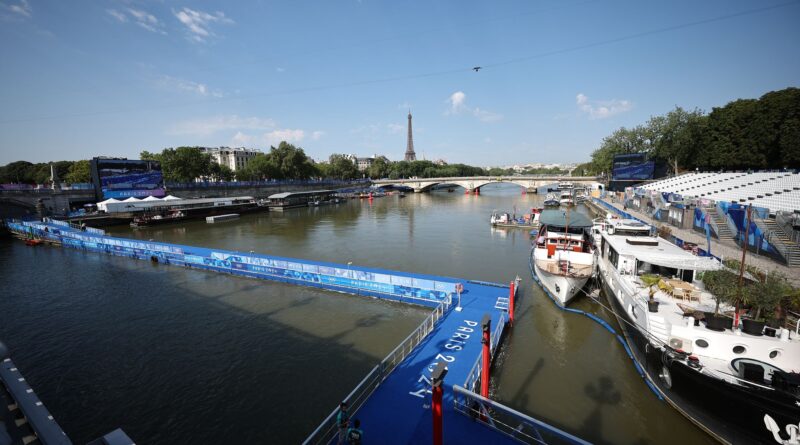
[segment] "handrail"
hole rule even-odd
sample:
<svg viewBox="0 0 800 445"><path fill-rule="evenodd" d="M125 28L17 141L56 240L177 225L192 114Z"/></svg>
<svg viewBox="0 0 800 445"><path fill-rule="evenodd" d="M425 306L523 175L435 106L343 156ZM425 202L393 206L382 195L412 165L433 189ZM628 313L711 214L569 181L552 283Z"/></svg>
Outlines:
<svg viewBox="0 0 800 445"><path fill-rule="evenodd" d="M420 325L413 331L378 364L362 380L343 400L349 404L351 414L355 413L363 404L369 396L394 369L400 363L413 351L415 347L431 333L439 320L447 313L452 303L452 299L448 293L448 298L442 301ZM340 408L336 407L304 441L304 445L310 444L329 443L338 431L334 420Z"/></svg>
<svg viewBox="0 0 800 445"><path fill-rule="evenodd" d="M480 378L483 353L481 350L473 366L467 375L464 383L464 387L473 390L475 384ZM500 318L490 340L490 353L494 358L494 353L499 343L502 332L506 321L505 318L505 314L501 314Z"/></svg>
<svg viewBox="0 0 800 445"><path fill-rule="evenodd" d="M542 421L529 416L497 402L493 401L465 388L455 385L453 387L454 397L454 406L455 410L493 429L514 439L527 443L545 444L553 442L546 441L542 434L543 433L549 438L556 439L557 443L566 443L580 445L589 445L590 443ZM509 424L513 422L516 426Z"/></svg>

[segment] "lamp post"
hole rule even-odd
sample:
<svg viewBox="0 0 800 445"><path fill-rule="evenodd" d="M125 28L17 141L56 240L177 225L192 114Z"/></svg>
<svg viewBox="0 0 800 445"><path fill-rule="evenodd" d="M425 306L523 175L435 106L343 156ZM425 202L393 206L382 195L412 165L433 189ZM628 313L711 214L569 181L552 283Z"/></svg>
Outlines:
<svg viewBox="0 0 800 445"><path fill-rule="evenodd" d="M348 261L347 263L348 269L348 277L352 279L352 271L351 269L352 261Z"/></svg>

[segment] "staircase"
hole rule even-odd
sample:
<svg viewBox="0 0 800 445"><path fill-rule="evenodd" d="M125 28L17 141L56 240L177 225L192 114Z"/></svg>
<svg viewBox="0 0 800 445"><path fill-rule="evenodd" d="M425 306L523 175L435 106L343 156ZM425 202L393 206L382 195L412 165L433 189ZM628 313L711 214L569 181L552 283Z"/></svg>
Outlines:
<svg viewBox="0 0 800 445"><path fill-rule="evenodd" d="M781 226L775 220L767 218L767 219L754 218L756 225L764 231L766 240L775 247L790 267L800 267L800 245L794 241L786 234Z"/></svg>
<svg viewBox="0 0 800 445"><path fill-rule="evenodd" d="M710 215L711 223L717 236L720 241L730 240L731 242L734 238L734 235L728 226L726 218L718 212L717 206L712 205L710 206L703 206L703 213Z"/></svg>
<svg viewBox="0 0 800 445"><path fill-rule="evenodd" d="M662 342L667 344L669 337L669 329L663 317L651 314L650 314L648 318L649 324L648 329L651 334L656 338Z"/></svg>

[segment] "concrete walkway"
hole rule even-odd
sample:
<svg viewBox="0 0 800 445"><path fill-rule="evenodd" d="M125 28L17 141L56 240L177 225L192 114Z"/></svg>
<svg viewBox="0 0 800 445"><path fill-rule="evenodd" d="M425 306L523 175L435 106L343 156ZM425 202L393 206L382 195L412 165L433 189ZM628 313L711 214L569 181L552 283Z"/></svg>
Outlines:
<svg viewBox="0 0 800 445"><path fill-rule="evenodd" d="M771 258L748 251L746 257L745 263L748 265L753 265L764 271L770 271L775 270L784 274L795 287L800 287L800 269L796 268L791 268L775 261ZM707 245L707 241L705 235L692 230L682 229L655 220L647 214L629 208L624 211L657 227L663 225L665 225L670 228L673 235L686 241L697 244L701 248L706 249ZM732 241L728 242L723 242L712 237L711 242L711 253L716 256L726 259L732 259L741 260L742 252L742 248ZM622 211L624 206L620 203L613 203L606 199L600 199L604 202Z"/></svg>

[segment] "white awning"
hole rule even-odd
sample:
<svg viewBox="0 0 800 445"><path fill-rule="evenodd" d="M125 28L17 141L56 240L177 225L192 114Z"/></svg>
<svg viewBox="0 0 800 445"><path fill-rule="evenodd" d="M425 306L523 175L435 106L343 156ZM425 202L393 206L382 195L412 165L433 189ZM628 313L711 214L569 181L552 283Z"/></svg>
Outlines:
<svg viewBox="0 0 800 445"><path fill-rule="evenodd" d="M724 267L719 261L712 257L701 257L693 255L689 255L678 257L670 255L660 255L655 252L637 252L636 256L637 260L659 266L685 270L694 270L701 271L718 270Z"/></svg>
<svg viewBox="0 0 800 445"><path fill-rule="evenodd" d="M152 196L148 196L141 201L149 201L147 202L154 201L161 201L161 199L153 196L151 195Z"/></svg>
<svg viewBox="0 0 800 445"><path fill-rule="evenodd" d="M140 202L140 200L134 197L130 197L126 199L121 202Z"/></svg>
<svg viewBox="0 0 800 445"><path fill-rule="evenodd" d="M176 197L172 195L169 195L165 197L162 199L166 201L171 200L180 200L181 198Z"/></svg>

